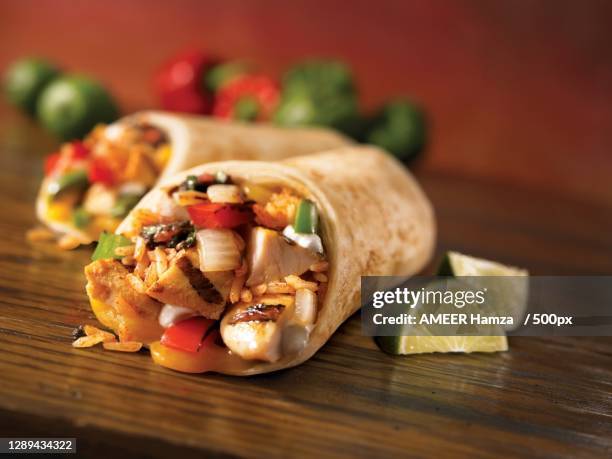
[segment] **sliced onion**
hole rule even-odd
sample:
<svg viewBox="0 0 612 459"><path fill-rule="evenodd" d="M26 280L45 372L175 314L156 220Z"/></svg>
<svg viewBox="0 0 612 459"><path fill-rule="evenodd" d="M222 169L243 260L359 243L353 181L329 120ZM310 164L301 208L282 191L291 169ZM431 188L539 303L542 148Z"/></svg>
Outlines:
<svg viewBox="0 0 612 459"><path fill-rule="evenodd" d="M236 269L241 265L241 255L232 230L226 229L201 229L196 234L198 251L200 262L200 269L202 272L215 271L224 271Z"/></svg>
<svg viewBox="0 0 612 459"><path fill-rule="evenodd" d="M317 297L316 293L308 289L300 289L296 291L295 300L294 321L304 325L311 325L316 321L317 309Z"/></svg>
<svg viewBox="0 0 612 459"><path fill-rule="evenodd" d="M176 323L184 319L197 315L196 311L192 309L180 306L176 306L171 304L165 304L162 308L159 315L158 319L159 323L163 328L167 328Z"/></svg>
<svg viewBox="0 0 612 459"><path fill-rule="evenodd" d="M242 203L243 201L240 189L237 185L214 184L209 186L206 192L210 201L214 203Z"/></svg>
<svg viewBox="0 0 612 459"><path fill-rule="evenodd" d="M298 245L302 247L313 251L322 254L324 253L322 241L319 235L315 234L311 234L297 233L292 225L288 225L283 231L283 235L294 242Z"/></svg>

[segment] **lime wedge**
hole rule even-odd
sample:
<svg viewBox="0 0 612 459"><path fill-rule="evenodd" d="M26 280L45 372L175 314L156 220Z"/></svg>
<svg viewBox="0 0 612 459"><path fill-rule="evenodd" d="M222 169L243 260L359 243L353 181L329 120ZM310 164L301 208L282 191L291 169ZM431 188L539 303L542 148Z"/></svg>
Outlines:
<svg viewBox="0 0 612 459"><path fill-rule="evenodd" d="M439 269L438 275L443 276L527 276L528 272L523 269L507 266L496 262L464 255L458 252L448 251Z"/></svg>
<svg viewBox="0 0 612 459"><path fill-rule="evenodd" d="M455 252L448 252L445 257L439 269L439 276L461 277L470 276L465 280L474 287L478 289L478 281L475 277L488 276L487 281L482 283L488 287L488 295L505 315L510 314L515 318L515 324L520 323L516 320L525 312L528 285L527 278L528 272L522 269L506 266L499 263L472 257ZM502 335L490 336L486 335L478 336L434 336L434 326L419 325L410 327L406 336L392 336L376 337L377 344L384 351L391 354L400 355L428 353L448 353L495 352L508 350L508 344L506 336ZM486 326L473 326L480 334L491 333ZM442 305L435 312L444 313L451 312L452 307ZM512 276L513 279L496 282L490 278Z"/></svg>

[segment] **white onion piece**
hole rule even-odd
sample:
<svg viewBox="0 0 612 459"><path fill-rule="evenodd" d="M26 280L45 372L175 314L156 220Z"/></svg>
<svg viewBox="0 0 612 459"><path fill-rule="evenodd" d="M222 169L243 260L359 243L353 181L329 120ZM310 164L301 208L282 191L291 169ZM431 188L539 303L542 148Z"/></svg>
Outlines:
<svg viewBox="0 0 612 459"><path fill-rule="evenodd" d="M291 355L299 353L305 348L308 343L310 332L310 328L305 326L292 324L287 326L283 329L282 342L283 355Z"/></svg>
<svg viewBox="0 0 612 459"><path fill-rule="evenodd" d="M226 229L203 229L196 232L197 245L200 263L200 269L202 272L215 271L226 271L236 269L241 265L241 255L232 230Z"/></svg>
<svg viewBox="0 0 612 459"><path fill-rule="evenodd" d="M298 245L302 247L313 251L322 254L324 253L323 246L320 236L316 234L297 233L291 224L283 230L283 235L294 242Z"/></svg>
<svg viewBox="0 0 612 459"><path fill-rule="evenodd" d="M108 126L104 131L104 135L108 140L118 142L125 131L125 127L121 124L115 123Z"/></svg>
<svg viewBox="0 0 612 459"><path fill-rule="evenodd" d="M143 195L147 191L147 187L144 184L136 182L126 182L121 185L118 190L120 194L124 194Z"/></svg>
<svg viewBox="0 0 612 459"><path fill-rule="evenodd" d="M238 204L243 202L241 192L239 187L235 185L215 184L209 186L206 192L210 201L214 203L231 203Z"/></svg>
<svg viewBox="0 0 612 459"><path fill-rule="evenodd" d="M152 212L157 214L162 217L166 217L170 219L179 220L185 220L189 219L189 214L185 208L176 204L172 198L165 193L160 193L160 197L152 207Z"/></svg>
<svg viewBox="0 0 612 459"><path fill-rule="evenodd" d="M198 315L196 311L192 309L180 306L176 306L171 304L165 304L162 308L159 315L158 319L159 323L163 328L167 328L180 321L193 316Z"/></svg>
<svg viewBox="0 0 612 459"><path fill-rule="evenodd" d="M297 289L295 297L294 321L304 325L310 325L315 322L317 313L317 296L315 292L307 289Z"/></svg>

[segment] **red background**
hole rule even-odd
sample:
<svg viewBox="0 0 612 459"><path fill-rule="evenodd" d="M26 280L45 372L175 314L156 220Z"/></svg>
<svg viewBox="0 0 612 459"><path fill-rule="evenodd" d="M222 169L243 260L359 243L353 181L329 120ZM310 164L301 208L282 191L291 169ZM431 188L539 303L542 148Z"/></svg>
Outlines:
<svg viewBox="0 0 612 459"><path fill-rule="evenodd" d="M612 2L602 1L321 1L130 1L76 1L72 0L0 1L0 68L25 53L51 57L66 68L94 75L109 85L126 111L155 106L149 87L150 75L162 59L190 44L233 58L245 57L259 64L262 71L277 75L291 63L305 56L332 56L348 60L358 76L364 108L372 108L393 94L411 94L426 107L432 122L432 141L422 166L427 169L567 195L581 200L612 204L612 72Z"/></svg>

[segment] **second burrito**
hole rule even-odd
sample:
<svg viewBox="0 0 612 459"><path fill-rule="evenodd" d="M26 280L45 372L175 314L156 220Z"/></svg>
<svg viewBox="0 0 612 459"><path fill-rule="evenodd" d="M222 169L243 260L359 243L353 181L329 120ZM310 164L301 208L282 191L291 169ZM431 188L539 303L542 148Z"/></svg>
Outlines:
<svg viewBox="0 0 612 459"><path fill-rule="evenodd" d="M372 147L347 147L323 153L290 159L277 163L253 161L227 161L200 166L163 181L149 193L119 226L116 234L102 238L92 263L85 268L88 293L94 313L104 325L114 330L123 344L147 344L156 363L182 372L215 372L244 375L268 372L297 365L311 357L360 305L360 277L366 275L410 275L422 270L432 254L435 236L434 214L427 198L409 171L387 154Z"/></svg>
<svg viewBox="0 0 612 459"><path fill-rule="evenodd" d="M286 129L263 124L253 125L214 120L206 118L157 112L142 112L122 119L110 125L97 127L84 140L64 144L59 152L48 157L45 166L45 176L38 195L36 209L39 220L61 236L60 247L69 248L95 241L102 230L112 232L143 195L161 179L171 176L184 169L208 162L236 159L278 160L293 156L308 154L348 144L349 140L336 132L320 128Z"/></svg>

